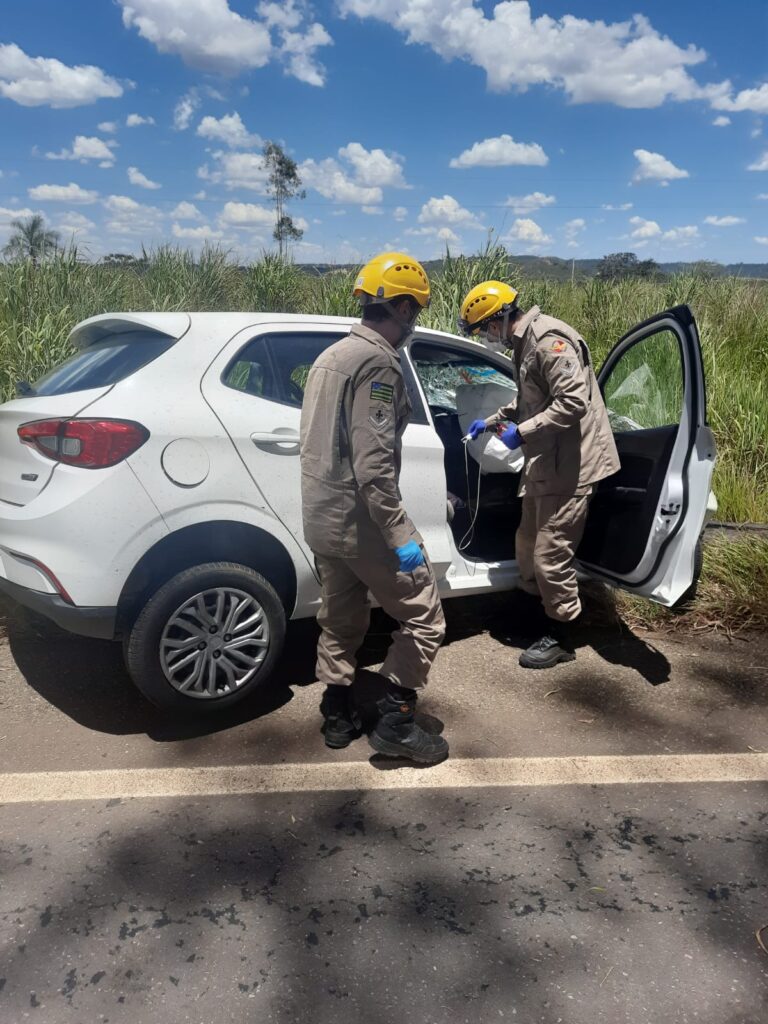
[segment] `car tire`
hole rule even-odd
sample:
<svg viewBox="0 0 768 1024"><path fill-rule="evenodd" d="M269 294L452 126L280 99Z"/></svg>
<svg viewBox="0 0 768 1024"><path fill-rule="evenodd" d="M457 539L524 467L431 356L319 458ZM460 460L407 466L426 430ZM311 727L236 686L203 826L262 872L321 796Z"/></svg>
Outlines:
<svg viewBox="0 0 768 1024"><path fill-rule="evenodd" d="M286 627L286 612L273 586L255 570L237 563L217 562L195 566L179 573L163 585L144 605L124 641L124 657L131 679L144 696L158 707L200 714L219 712L239 702L267 682L282 651ZM233 633L223 631L229 623Z"/></svg>
<svg viewBox="0 0 768 1024"><path fill-rule="evenodd" d="M694 570L693 581L689 587L671 607L672 611L678 614L683 614L691 610L696 597L698 585L703 567L703 537L700 537L697 542L694 554Z"/></svg>

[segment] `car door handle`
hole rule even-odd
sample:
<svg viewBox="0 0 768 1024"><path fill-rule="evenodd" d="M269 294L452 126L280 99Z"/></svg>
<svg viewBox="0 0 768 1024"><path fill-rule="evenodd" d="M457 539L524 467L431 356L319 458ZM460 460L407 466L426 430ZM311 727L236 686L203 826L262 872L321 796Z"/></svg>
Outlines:
<svg viewBox="0 0 768 1024"><path fill-rule="evenodd" d="M257 447L265 447L286 454L298 454L300 442L299 435L295 431L279 429L268 432L254 432L250 435L253 442Z"/></svg>

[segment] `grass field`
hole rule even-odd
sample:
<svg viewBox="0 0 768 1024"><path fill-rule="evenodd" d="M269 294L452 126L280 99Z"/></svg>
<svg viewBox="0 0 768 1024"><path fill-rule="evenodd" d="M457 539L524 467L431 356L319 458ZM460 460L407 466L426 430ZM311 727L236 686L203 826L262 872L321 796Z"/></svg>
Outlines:
<svg viewBox="0 0 768 1024"><path fill-rule="evenodd" d="M734 521L768 521L768 282L732 278L672 277L661 282L641 280L576 283L516 280L516 272L503 248L491 247L476 257L448 259L441 274L433 278L433 302L422 322L444 330L454 331L460 299L473 284L490 277L510 277L522 287L521 300L524 306L536 303L549 313L570 322L588 340L597 366L613 343L637 322L678 303L689 303L699 326L706 368L710 418L720 452L713 485L720 504L719 518ZM0 265L0 401L12 398L17 380L34 380L68 354L67 335L76 322L99 312L138 310L261 310L355 316L357 309L351 294L353 274L345 269L314 277L269 255L246 268L238 267L222 252L211 248L195 259L190 253L168 248L153 253L146 262L132 268L85 264L70 253L36 268L30 263Z"/></svg>
<svg viewBox="0 0 768 1024"><path fill-rule="evenodd" d="M475 284L487 278L507 278L520 287L523 307L535 304L575 326L589 342L596 366L620 336L642 319L682 302L690 304L699 326L706 368L710 418L720 451L714 482L722 520L768 522L768 281L680 276L658 282L641 280L576 283L522 280L502 248L492 246L476 257L449 259L433 281L433 301L422 322L438 329L454 331L460 299ZM270 256L242 269L224 253L209 249L197 258L181 250L163 249L135 267L111 267L80 262L72 252L36 268L31 264L0 264L0 402L13 397L18 379L33 381L68 355L67 334L77 322L99 312L135 310L257 310L355 316L359 309L351 296L354 273L341 269L316 277ZM699 594L694 610L681 617L625 595L616 594L617 611L630 623L653 628L768 628L768 540L747 536L735 543L719 540L707 545Z"/></svg>

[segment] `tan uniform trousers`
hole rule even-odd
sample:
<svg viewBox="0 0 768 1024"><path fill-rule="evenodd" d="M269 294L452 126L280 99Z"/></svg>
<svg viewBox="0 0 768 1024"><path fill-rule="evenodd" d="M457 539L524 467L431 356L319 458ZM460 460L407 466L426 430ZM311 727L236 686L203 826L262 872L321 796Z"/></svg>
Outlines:
<svg viewBox="0 0 768 1024"><path fill-rule="evenodd" d="M520 588L529 593L540 596L547 616L561 622L571 621L579 615L581 608L574 559L575 551L583 536L592 488L587 493L572 495L523 495L522 517L516 536L515 553L520 573Z"/></svg>
<svg viewBox="0 0 768 1024"><path fill-rule="evenodd" d="M322 602L318 617L322 632L318 645L317 678L324 684L350 685L354 679L357 655L369 626L371 606L369 591L386 613L399 622L380 673L395 684L410 689L420 689L426 685L428 674L445 635L445 621L433 571L428 562L409 573L399 572L397 556L382 544L381 551L366 550L366 558L348 558L316 555L316 563L322 582Z"/></svg>

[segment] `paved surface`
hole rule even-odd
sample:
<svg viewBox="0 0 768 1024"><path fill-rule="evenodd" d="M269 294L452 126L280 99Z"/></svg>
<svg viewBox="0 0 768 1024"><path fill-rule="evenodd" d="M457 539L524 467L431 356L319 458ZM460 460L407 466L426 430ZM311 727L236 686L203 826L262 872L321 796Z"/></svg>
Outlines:
<svg viewBox="0 0 768 1024"><path fill-rule="evenodd" d="M515 608L505 599L450 603L450 642L441 653L422 710L427 727L446 730L454 755L441 774L374 759L363 738L341 753L326 751L319 736L312 668L313 628L292 628L290 652L275 687L221 721L180 721L158 714L130 687L113 646L81 641L0 612L0 781L21 784L19 773L78 772L83 788L110 772L111 798L78 800L49 788L44 802L7 803L0 811L0 1021L56 1024L254 1021L384 1024L407 1017L429 1024L507 1020L548 1024L764 1024L768 1017L768 959L754 935L768 920L768 821L767 796L768 641L642 637L600 622L582 631L578 662L547 673L525 673L516 666L517 649L504 643ZM240 794L128 798L134 780L147 772L180 794L179 784L233 765L263 780ZM645 765L684 767L678 781L638 783ZM378 619L365 660L374 665L385 644L385 623ZM307 791L265 792L286 771ZM334 767L347 792L310 786ZM375 696L374 677L362 674L361 703ZM569 783L582 764L600 780ZM749 766L754 775L728 775L732 765Z"/></svg>

